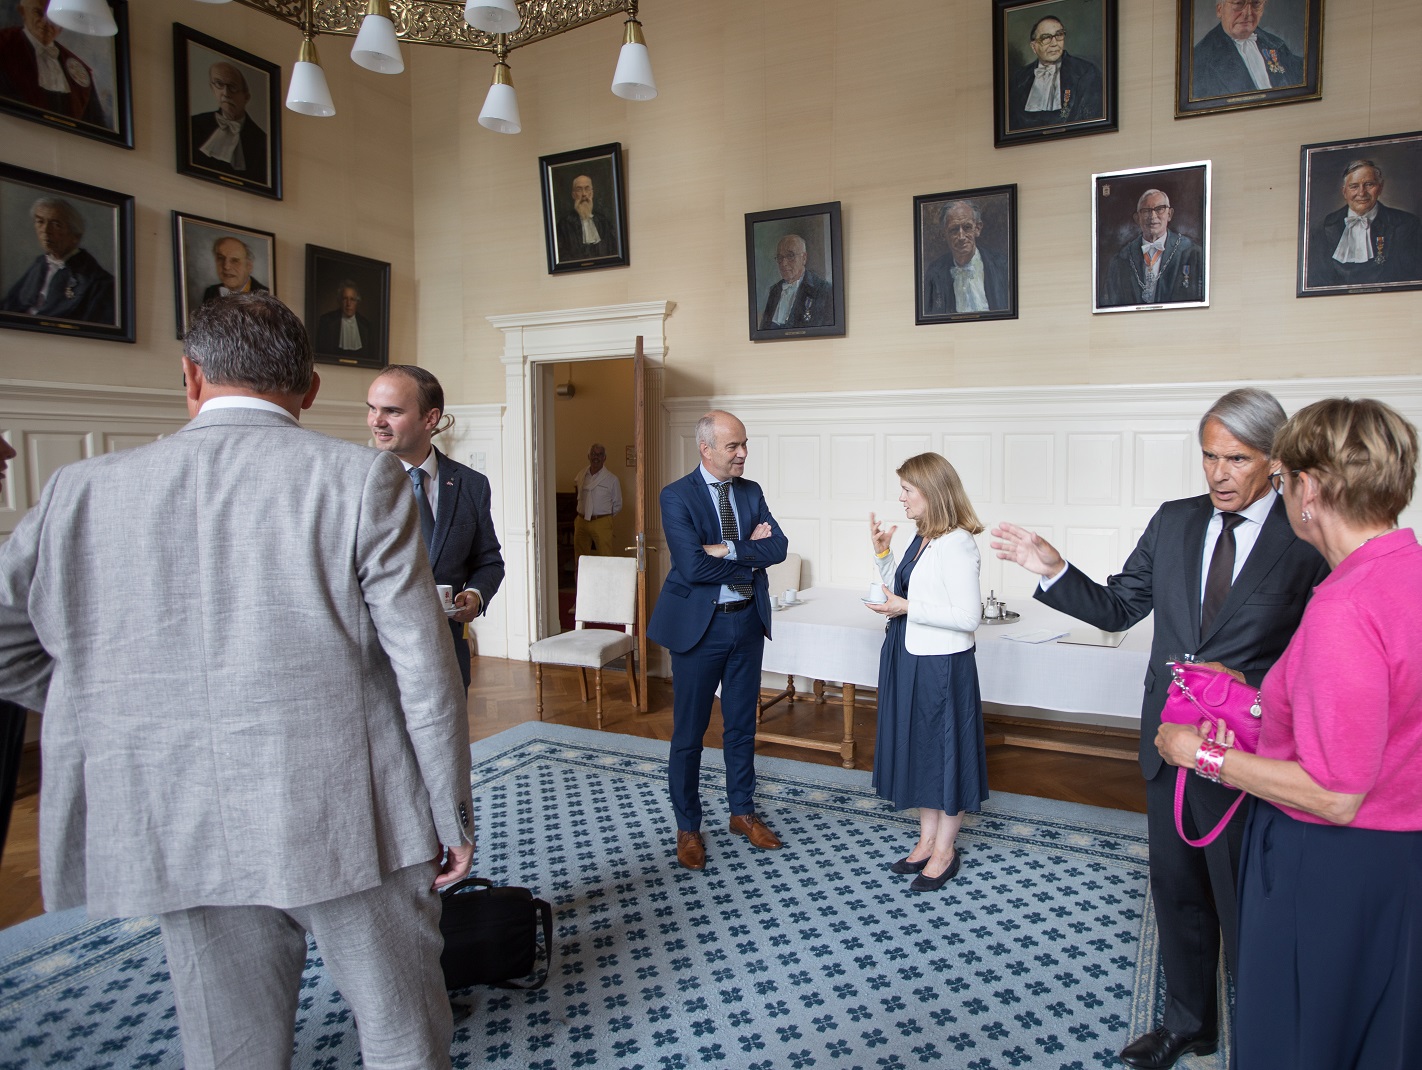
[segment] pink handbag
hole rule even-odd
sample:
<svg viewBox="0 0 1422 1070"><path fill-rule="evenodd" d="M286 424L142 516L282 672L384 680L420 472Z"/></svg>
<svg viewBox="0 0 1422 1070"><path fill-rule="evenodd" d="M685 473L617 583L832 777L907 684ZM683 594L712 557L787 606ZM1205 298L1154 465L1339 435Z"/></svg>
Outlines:
<svg viewBox="0 0 1422 1070"><path fill-rule="evenodd" d="M1208 728L1208 738L1214 739L1222 726L1235 733L1234 748L1253 754L1257 749L1261 728L1261 696L1258 690L1241 683L1231 675L1191 663L1168 662L1172 676L1166 701L1161 714L1162 722ZM1182 814L1187 770L1180 767L1177 771L1174 812L1177 832L1191 846L1202 847L1214 841L1227 825L1247 794L1242 791L1216 827L1199 840L1191 840L1183 830Z"/></svg>

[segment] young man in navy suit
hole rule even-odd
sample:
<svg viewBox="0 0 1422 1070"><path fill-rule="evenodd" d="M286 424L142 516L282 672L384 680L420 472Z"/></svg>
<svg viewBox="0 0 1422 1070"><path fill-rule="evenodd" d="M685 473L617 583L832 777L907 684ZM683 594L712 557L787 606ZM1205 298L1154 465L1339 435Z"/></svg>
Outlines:
<svg viewBox="0 0 1422 1070"><path fill-rule="evenodd" d="M432 446L432 437L453 423L443 424L444 393L438 379L424 369L408 365L391 365L376 378L369 389L367 421L377 449L395 453L410 474L420 510L423 533L436 584L450 585L455 592L455 609L449 624L466 693L470 683L470 658L464 625L486 612L489 602L501 584L505 570L491 515L491 490L487 477L445 456Z"/></svg>
<svg viewBox="0 0 1422 1070"><path fill-rule="evenodd" d="M674 683L674 722L667 778L677 823L677 860L686 869L703 870L705 861L699 781L702 746L716 692L719 685L731 831L762 849L778 849L782 842L756 815L753 802L755 722L764 640L770 636L771 609L765 568L786 559L787 540L767 508L760 486L742 477L747 451L745 425L728 412L710 411L699 420L695 432L702 463L690 474L666 486L659 495L662 520L672 563L648 628L648 637L671 651Z"/></svg>

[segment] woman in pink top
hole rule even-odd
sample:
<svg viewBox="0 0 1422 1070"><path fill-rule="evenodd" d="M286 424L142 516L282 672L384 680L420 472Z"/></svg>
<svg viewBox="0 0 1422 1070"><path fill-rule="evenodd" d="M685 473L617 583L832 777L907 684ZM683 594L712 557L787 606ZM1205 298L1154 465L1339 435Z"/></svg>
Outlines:
<svg viewBox="0 0 1422 1070"><path fill-rule="evenodd" d="M1328 399L1303 408L1279 430L1272 449L1280 469L1273 474L1294 531L1323 554L1333 571L1316 589L1292 642L1262 683L1263 725L1257 755L1230 749L1231 734L1213 743L1188 726L1162 725L1156 743L1165 759L1256 795L1239 866L1240 923L1235 1038L1236 1070L1400 1070L1422 1066L1422 549L1411 529L1397 530L1397 517L1413 496L1418 450L1416 429L1390 407L1372 400Z"/></svg>

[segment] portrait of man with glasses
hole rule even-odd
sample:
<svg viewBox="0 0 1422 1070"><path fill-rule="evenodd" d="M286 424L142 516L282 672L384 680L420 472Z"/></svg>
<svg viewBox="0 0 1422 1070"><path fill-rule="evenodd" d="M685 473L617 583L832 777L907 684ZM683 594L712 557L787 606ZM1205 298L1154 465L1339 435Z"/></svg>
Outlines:
<svg viewBox="0 0 1422 1070"><path fill-rule="evenodd" d="M808 254L806 241L801 235L791 233L782 237L777 244L774 258L780 277L769 289L761 318L760 330L828 327L835 322L834 313L833 288L828 280L807 266Z"/></svg>
<svg viewBox="0 0 1422 1070"><path fill-rule="evenodd" d="M1282 36L1263 28L1270 0L1219 0L1214 6L1217 21L1211 29L1196 41L1192 55L1189 96L1192 101L1302 86L1305 80L1305 62ZM1289 0L1275 0L1287 8Z"/></svg>
<svg viewBox="0 0 1422 1070"><path fill-rule="evenodd" d="M1174 214L1170 195L1161 188L1149 188L1139 195L1132 218L1137 229L1107 264L1098 297L1098 306L1142 306L1204 301L1205 295L1202 248L1194 241L1171 227Z"/></svg>
<svg viewBox="0 0 1422 1070"><path fill-rule="evenodd" d="M1027 42L1035 59L1013 71L1008 82L1009 131L1100 120L1104 117L1102 72L1095 63L1067 51L1068 32L1062 20L1052 15L1043 15L1032 24Z"/></svg>

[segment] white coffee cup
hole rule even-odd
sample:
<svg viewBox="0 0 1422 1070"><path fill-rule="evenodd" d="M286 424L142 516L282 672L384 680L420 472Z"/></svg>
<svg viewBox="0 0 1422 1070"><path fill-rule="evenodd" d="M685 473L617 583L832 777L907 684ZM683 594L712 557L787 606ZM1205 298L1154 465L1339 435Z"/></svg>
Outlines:
<svg viewBox="0 0 1422 1070"><path fill-rule="evenodd" d="M785 590L781 597L782 605L793 605L799 601L799 593L798 589L792 587Z"/></svg>
<svg viewBox="0 0 1422 1070"><path fill-rule="evenodd" d="M873 582L869 584L868 593L865 597L864 601L877 604L887 602L887 597L883 589L883 585L878 582Z"/></svg>
<svg viewBox="0 0 1422 1070"><path fill-rule="evenodd" d="M436 585L442 605L446 613L453 612L455 608L454 601L454 590L451 585L440 584Z"/></svg>

